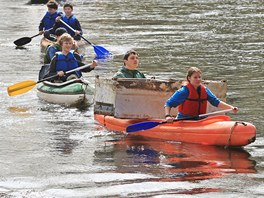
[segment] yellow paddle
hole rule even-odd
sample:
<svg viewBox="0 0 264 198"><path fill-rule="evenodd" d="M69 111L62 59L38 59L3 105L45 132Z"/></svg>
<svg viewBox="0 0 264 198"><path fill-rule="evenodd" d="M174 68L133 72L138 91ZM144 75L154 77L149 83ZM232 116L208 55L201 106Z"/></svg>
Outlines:
<svg viewBox="0 0 264 198"><path fill-rule="evenodd" d="M21 82L15 84L8 87L7 91L9 96L14 96L25 93L34 88L35 85L39 83L53 78L58 76L58 74L51 76L40 80L36 82L32 80L28 80ZM87 65L85 65L65 72L65 74L68 74L78 70L81 70L85 68L90 66L91 64Z"/></svg>

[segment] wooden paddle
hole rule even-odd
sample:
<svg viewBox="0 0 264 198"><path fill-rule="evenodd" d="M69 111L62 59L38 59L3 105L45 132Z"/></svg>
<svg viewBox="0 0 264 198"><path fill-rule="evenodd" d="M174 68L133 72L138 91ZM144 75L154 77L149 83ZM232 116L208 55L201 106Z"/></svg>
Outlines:
<svg viewBox="0 0 264 198"><path fill-rule="evenodd" d="M30 90L37 84L44 81L51 79L58 76L58 74L51 76L40 80L36 82L32 80L28 80L21 82L15 84L8 87L7 91L9 96L13 96L25 93ZM87 65L85 65L65 72L65 74L68 74L78 70L81 70L87 67L91 66L91 64Z"/></svg>
<svg viewBox="0 0 264 198"><path fill-rule="evenodd" d="M94 48L94 50L98 58L102 58L109 57L111 54L108 50L101 46L95 45L85 38L80 34L80 37L83 39ZM76 30L75 30L65 22L61 19L60 18L60 22L61 22L70 29L74 32L76 32Z"/></svg>
<svg viewBox="0 0 264 198"><path fill-rule="evenodd" d="M144 130L147 130L155 127L159 125L169 123L166 121L161 122L149 121L145 121L147 122L142 122L134 124L131 125L126 128L126 132L130 133L132 132L136 132ZM228 110L223 110L209 113L203 114L201 114L197 116L190 116L190 117L174 119L173 122L179 121L182 120L188 120L192 119L199 118L207 116L219 114L228 112L234 110L232 109L226 109Z"/></svg>
<svg viewBox="0 0 264 198"><path fill-rule="evenodd" d="M37 34L31 37L23 37L14 41L14 44L18 46L22 46L31 42L32 38L39 36L39 34Z"/></svg>

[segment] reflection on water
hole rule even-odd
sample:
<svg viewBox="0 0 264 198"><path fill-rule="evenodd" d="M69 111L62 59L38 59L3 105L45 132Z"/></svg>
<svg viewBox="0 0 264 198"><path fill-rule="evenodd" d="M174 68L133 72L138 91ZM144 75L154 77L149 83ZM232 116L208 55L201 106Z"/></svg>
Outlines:
<svg viewBox="0 0 264 198"><path fill-rule="evenodd" d="M21 106L17 107L15 106L11 106L7 108L9 109L8 110L11 112L16 113L16 112L20 113L24 113L29 111L29 108L25 107L19 107Z"/></svg>
<svg viewBox="0 0 264 198"><path fill-rule="evenodd" d="M31 110L27 107L23 107L19 106L18 107L14 106L11 106L7 108L9 112L10 112L17 116L30 116L33 114L29 111Z"/></svg>
<svg viewBox="0 0 264 198"><path fill-rule="evenodd" d="M108 152L95 152L98 164L107 158L109 161L110 155L118 172L127 173L150 173L157 177L156 181L191 181L222 177L227 174L232 173L256 173L255 166L255 161L250 159L250 154L246 151L242 149L225 149L220 147L210 146L204 146L196 144L192 144L165 142L154 140L147 140L137 137L128 136L118 141L109 142L111 149L107 148Z"/></svg>
<svg viewBox="0 0 264 198"><path fill-rule="evenodd" d="M16 49L21 50L29 50L24 46L16 46L15 50Z"/></svg>
<svg viewBox="0 0 264 198"><path fill-rule="evenodd" d="M76 140L71 139L70 136L72 133L72 131L66 130L60 129L62 130L57 130L51 134L52 136L52 141L51 145L50 145L53 151L57 151L62 154L64 155L68 155L72 153L73 152L74 148L78 146L78 141Z"/></svg>

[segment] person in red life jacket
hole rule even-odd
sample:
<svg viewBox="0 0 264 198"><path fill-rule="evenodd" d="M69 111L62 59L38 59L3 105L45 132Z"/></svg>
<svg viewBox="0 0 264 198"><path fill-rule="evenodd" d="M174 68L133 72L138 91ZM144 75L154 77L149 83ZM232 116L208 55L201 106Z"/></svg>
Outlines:
<svg viewBox="0 0 264 198"><path fill-rule="evenodd" d="M234 114L238 112L238 108L221 101L206 87L201 83L201 70L195 67L188 68L187 77L187 85L183 86L182 88L178 90L166 101L165 106L165 118L167 122L172 122L174 118L170 115L171 107L178 107L178 113L177 118L183 118L188 117L197 116L201 114L205 114L207 109L207 101L214 106L223 109L233 109Z"/></svg>
<svg viewBox="0 0 264 198"><path fill-rule="evenodd" d="M46 13L40 22L39 27L39 35L42 35L44 32L44 37L48 39L53 41L55 38L50 35L55 33L55 31L53 31L53 27L55 24L56 18L60 15L62 15L62 13L58 11L58 5L56 1L54 1L50 0L47 4L48 11Z"/></svg>
<svg viewBox="0 0 264 198"><path fill-rule="evenodd" d="M76 60L75 56L74 55L74 51L70 49L72 49L74 41L72 37L68 33L64 33L60 38L59 41L58 41L62 48L62 52L57 52L51 61L50 68L48 75L44 78L57 74L57 76L51 79L51 81L62 82L64 82L68 80L74 76L75 78L79 78L82 76L82 72L89 72L93 70L97 65L97 62L94 60L90 66L84 69L75 71L74 73L70 74L66 74L64 73L68 71L80 67L78 66L83 66L84 64Z"/></svg>
<svg viewBox="0 0 264 198"><path fill-rule="evenodd" d="M65 14L61 15L63 16L59 16L56 18L56 22L53 28L55 30L60 27L64 27L67 31L74 39L75 40L80 40L81 38L82 33L82 29L79 21L73 13L73 8L72 4L68 3L66 3L65 5L64 3L63 9ZM75 30L76 30L76 32L72 31L72 30L62 23L60 22L60 18L61 19Z"/></svg>

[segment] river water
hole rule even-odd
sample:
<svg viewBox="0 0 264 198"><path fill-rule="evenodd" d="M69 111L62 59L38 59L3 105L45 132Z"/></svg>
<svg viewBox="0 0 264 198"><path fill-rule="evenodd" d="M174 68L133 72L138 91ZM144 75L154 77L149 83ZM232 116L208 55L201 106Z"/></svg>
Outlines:
<svg viewBox="0 0 264 198"><path fill-rule="evenodd" d="M29 37L38 33L38 24L46 9L44 5L28 5L26 0L1 1L0 46L1 65L0 70L0 113L1 117L0 148L0 197L144 197L264 197L264 127L263 104L264 100L263 53L264 36L263 32L264 6L262 1L228 0L146 0L138 2L134 1L104 0L74 0L74 11L84 30L84 36L94 43L104 47L113 53L113 58L101 63L96 70L84 75L93 84L95 75L111 77L122 64L122 55L129 49L134 48L140 53L141 63L140 68L148 77L184 79L187 68L194 65L202 69L204 79L213 80L227 79L228 85L228 103L240 107L237 115L230 114L233 120L252 121L257 128L257 138L255 142L241 149L230 149L173 142L160 142L156 140L133 139L109 132L95 122L93 118L93 106L83 110L48 104L39 100L34 89L19 96L11 97L7 95L7 87L15 83L26 80L37 80L42 61L42 56L39 45L41 37L36 37L22 49L17 49L12 41L25 36ZM87 45L85 51L86 63L90 62L95 55L92 47Z"/></svg>

